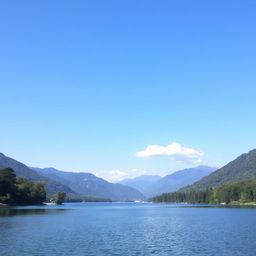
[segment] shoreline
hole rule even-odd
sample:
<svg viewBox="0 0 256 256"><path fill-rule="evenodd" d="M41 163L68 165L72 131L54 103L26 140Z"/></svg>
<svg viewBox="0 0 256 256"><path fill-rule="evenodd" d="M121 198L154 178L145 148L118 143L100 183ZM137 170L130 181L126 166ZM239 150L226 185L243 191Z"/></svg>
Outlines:
<svg viewBox="0 0 256 256"><path fill-rule="evenodd" d="M181 204L188 207L192 206L197 207L197 206L200 207L233 207L241 206L256 207L256 202L249 202L245 203L233 202L228 204L224 203L215 204L203 203L196 203L178 202L150 202L148 203L163 204Z"/></svg>
<svg viewBox="0 0 256 256"><path fill-rule="evenodd" d="M45 202L41 205L45 206L43 205L49 205L47 206L54 205L58 205L58 204L50 202Z"/></svg>
<svg viewBox="0 0 256 256"><path fill-rule="evenodd" d="M46 204L45 203L34 205L36 204L6 204L0 203L0 208L17 207L15 206L45 206Z"/></svg>

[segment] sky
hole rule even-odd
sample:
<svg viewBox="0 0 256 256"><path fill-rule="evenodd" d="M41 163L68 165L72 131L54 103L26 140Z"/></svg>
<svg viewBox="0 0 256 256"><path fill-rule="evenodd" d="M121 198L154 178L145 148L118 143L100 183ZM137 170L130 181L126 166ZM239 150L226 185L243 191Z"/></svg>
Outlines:
<svg viewBox="0 0 256 256"><path fill-rule="evenodd" d="M199 0L163 0L159 1L143 0L96 0L92 1L80 0L73 1L57 0L18 1L1 1L0 6L0 95L1 101L0 118L0 152L24 163L29 166L40 167L54 167L64 171L91 172L110 181L115 181L144 174L157 174L162 176L181 169L204 165L220 167L242 154L256 147L255 133L256 125L256 75L256 1L220 0L211 1Z"/></svg>

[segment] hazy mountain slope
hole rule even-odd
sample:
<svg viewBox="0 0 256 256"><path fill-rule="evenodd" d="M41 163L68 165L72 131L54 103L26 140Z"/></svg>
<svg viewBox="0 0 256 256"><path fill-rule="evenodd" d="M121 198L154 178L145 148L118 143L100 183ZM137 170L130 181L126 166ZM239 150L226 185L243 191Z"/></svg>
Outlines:
<svg viewBox="0 0 256 256"><path fill-rule="evenodd" d="M7 168L9 167L13 169L18 177L21 177L34 182L38 181L42 181L46 182L46 190L48 195L50 195L60 191L63 191L71 195L75 195L77 194L68 187L60 183L41 175L36 172L32 170L24 164L13 159L5 156L4 154L0 153L0 169Z"/></svg>
<svg viewBox="0 0 256 256"><path fill-rule="evenodd" d="M176 191L183 187L193 183L208 175L217 169L217 168L205 166L198 166L198 167L187 169L181 170L166 176L162 178L159 176L149 175L145 175L137 177L133 179L127 179L120 182L122 184L128 185L137 189L143 193L146 197L150 197L164 193Z"/></svg>
<svg viewBox="0 0 256 256"><path fill-rule="evenodd" d="M161 179L161 176L155 175L144 175L129 179L124 179L123 181L119 182L119 184L126 185L134 188L138 190L144 194L145 195L147 195L149 187L152 187L153 183L154 184Z"/></svg>
<svg viewBox="0 0 256 256"><path fill-rule="evenodd" d="M53 168L47 168L43 169L37 168L31 168L39 173L39 174L52 179L68 186L73 190L80 195L85 196L92 197L109 198L115 201L140 200L145 198L143 194L137 190L133 188L119 184L113 184L103 179L99 178L92 174L88 173L83 173L65 172L57 170Z"/></svg>
<svg viewBox="0 0 256 256"><path fill-rule="evenodd" d="M172 192L176 191L185 186L192 184L197 181L208 175L217 169L217 168L213 167L203 166L198 166L198 167L181 170L169 175L168 175L164 177L155 184L152 188L152 190L147 193L150 196L159 195L163 193Z"/></svg>
<svg viewBox="0 0 256 256"><path fill-rule="evenodd" d="M256 179L256 148L246 154L243 154L223 167L214 172L208 176L196 182L190 186L184 187L179 191L195 191L204 190L212 187L216 187L220 185L243 180Z"/></svg>

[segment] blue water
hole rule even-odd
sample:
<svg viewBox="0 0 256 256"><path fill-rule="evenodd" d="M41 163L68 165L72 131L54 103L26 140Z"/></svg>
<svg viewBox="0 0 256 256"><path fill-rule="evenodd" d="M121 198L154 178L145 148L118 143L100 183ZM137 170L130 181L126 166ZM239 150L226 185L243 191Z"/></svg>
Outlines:
<svg viewBox="0 0 256 256"><path fill-rule="evenodd" d="M0 210L0 256L7 256L31 255L44 256L65 255L69 256L76 255L150 255L173 255L192 256L197 255L208 256L256 256L256 209L226 208L209 208L181 207L177 205L166 204L120 203L69 203L62 206L24 207Z"/></svg>

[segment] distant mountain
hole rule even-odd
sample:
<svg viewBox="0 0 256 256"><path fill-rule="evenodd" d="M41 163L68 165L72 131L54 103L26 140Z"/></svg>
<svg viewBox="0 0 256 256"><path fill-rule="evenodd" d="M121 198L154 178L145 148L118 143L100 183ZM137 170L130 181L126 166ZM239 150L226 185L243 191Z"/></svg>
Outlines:
<svg viewBox="0 0 256 256"><path fill-rule="evenodd" d="M35 171L39 174L63 184L69 187L78 194L82 196L104 198L108 198L114 201L121 201L142 200L146 198L142 193L135 189L124 185L118 184L113 184L103 179L99 178L94 175L90 173L83 173L65 172L51 168L39 169L41 168L30 168Z"/></svg>
<svg viewBox="0 0 256 256"><path fill-rule="evenodd" d="M40 175L36 172L32 170L24 164L6 156L4 154L0 153L0 169L7 168L12 168L15 172L15 174L19 177L21 177L33 182L42 181L46 183L46 191L48 195L51 195L62 190L70 195L78 195L68 187L60 183L41 175Z"/></svg>
<svg viewBox="0 0 256 256"><path fill-rule="evenodd" d="M183 188L179 191L195 191L204 190L210 188L217 187L222 184L227 184L233 182L252 179L256 179L256 148L246 154L243 154L223 167L217 170L208 176L200 180L189 186Z"/></svg>
<svg viewBox="0 0 256 256"><path fill-rule="evenodd" d="M217 169L217 168L213 167L203 166L198 166L198 167L181 170L173 173L164 177L160 180L153 187L153 189L150 196L159 195L163 193L176 191L183 187L194 183L195 182L208 175Z"/></svg>
<svg viewBox="0 0 256 256"><path fill-rule="evenodd" d="M164 193L176 191L183 187L193 183L208 175L217 169L217 168L205 166L198 166L198 167L187 169L181 170L166 176L162 178L159 176L154 176L146 175L137 177L133 179L125 180L121 181L120 184L125 184L137 189L143 193L147 198Z"/></svg>
<svg viewBox="0 0 256 256"><path fill-rule="evenodd" d="M129 179L125 179L118 183L120 184L129 186L138 190L147 196L148 192L149 192L149 188L152 188L152 185L159 181L161 178L161 176L155 175L144 175Z"/></svg>

